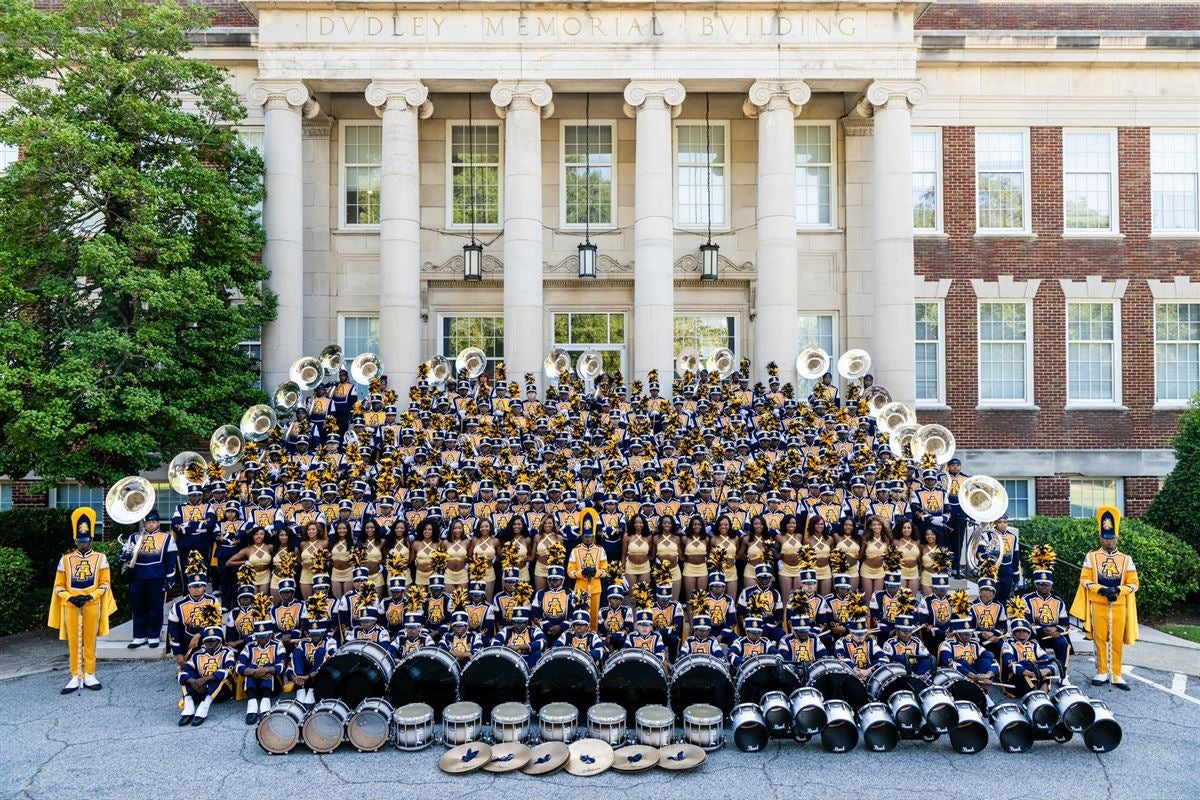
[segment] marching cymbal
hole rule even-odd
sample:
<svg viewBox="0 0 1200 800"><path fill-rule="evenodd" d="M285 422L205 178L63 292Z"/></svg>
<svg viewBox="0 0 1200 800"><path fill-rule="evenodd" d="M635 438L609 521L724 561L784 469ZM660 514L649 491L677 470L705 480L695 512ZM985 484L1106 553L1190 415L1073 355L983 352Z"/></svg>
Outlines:
<svg viewBox="0 0 1200 800"><path fill-rule="evenodd" d="M658 766L668 770L677 771L683 771L695 768L706 760L706 751L695 745L682 743L665 746L659 749L659 755Z"/></svg>
<svg viewBox="0 0 1200 800"><path fill-rule="evenodd" d="M526 765L531 759L531 749L520 742L509 742L495 745L491 747L491 760L482 767L485 771L495 773L508 772L519 769Z"/></svg>
<svg viewBox="0 0 1200 800"><path fill-rule="evenodd" d="M598 739L590 738L576 741L569 746L570 756L566 769L568 773L578 776L590 776L598 774L606 770L614 763L614 753L610 744Z"/></svg>
<svg viewBox="0 0 1200 800"><path fill-rule="evenodd" d="M521 770L526 775L540 775L553 773L565 766L570 756L570 748L562 742L545 742L531 749L530 760Z"/></svg>
<svg viewBox="0 0 1200 800"><path fill-rule="evenodd" d="M616 750L614 754L613 768L625 772L636 772L654 767L659 762L659 749L644 745L630 745Z"/></svg>
<svg viewBox="0 0 1200 800"><path fill-rule="evenodd" d="M490 746L483 742L476 741L467 743L453 748L445 753L439 760L439 768L443 771L450 774L462 774L476 770L484 766L491 758L492 751Z"/></svg>

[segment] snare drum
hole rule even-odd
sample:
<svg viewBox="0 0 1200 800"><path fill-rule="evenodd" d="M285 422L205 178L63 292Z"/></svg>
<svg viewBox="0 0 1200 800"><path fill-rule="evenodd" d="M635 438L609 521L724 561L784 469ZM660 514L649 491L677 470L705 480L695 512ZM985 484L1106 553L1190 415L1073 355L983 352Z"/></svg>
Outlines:
<svg viewBox="0 0 1200 800"><path fill-rule="evenodd" d="M469 658L462 670L459 686L459 695L462 700L477 703L485 714L489 714L496 705L509 702L524 702L526 698L526 688L530 675L528 665L525 658L512 649L502 646L493 646L482 649Z"/></svg>
<svg viewBox="0 0 1200 800"><path fill-rule="evenodd" d="M587 713L587 728L589 737L601 740L615 747L624 743L626 739L626 724L627 716L624 708L614 703L600 703L592 706Z"/></svg>
<svg viewBox="0 0 1200 800"><path fill-rule="evenodd" d="M1113 751L1122 741L1122 729L1112 712L1106 704L1098 700L1092 700L1090 704L1094 712L1094 720L1083 733L1085 745L1094 752L1103 753Z"/></svg>
<svg viewBox="0 0 1200 800"><path fill-rule="evenodd" d="M564 702L553 702L545 705L538 711L540 737L543 742L549 742L554 741L568 744L574 741L577 735L578 717L578 712L575 706Z"/></svg>
<svg viewBox="0 0 1200 800"><path fill-rule="evenodd" d="M958 714L954 699L946 687L939 685L934 685L920 692L919 699L922 713L929 727L933 733L940 735L949 733L958 723Z"/></svg>
<svg viewBox="0 0 1200 800"><path fill-rule="evenodd" d="M951 744L955 751L962 754L975 754L985 749L988 741L988 728L984 722L982 714L976 705L969 701L959 700L955 702L958 713L958 723L950 732L950 738Z"/></svg>
<svg viewBox="0 0 1200 800"><path fill-rule="evenodd" d="M566 703L578 708L589 708L597 702L598 677L594 661L590 655L574 647L555 647L541 657L528 678L528 697L531 706L536 712L549 703Z"/></svg>
<svg viewBox="0 0 1200 800"><path fill-rule="evenodd" d="M807 685L817 689L825 700L844 700L854 709L860 708L868 702L867 690L859 677L849 665L835 658L824 658L818 660L809 668Z"/></svg>
<svg viewBox="0 0 1200 800"><path fill-rule="evenodd" d="M340 700L328 699L316 703L312 710L308 712L302 727L303 741L312 751L321 754L333 752L343 742L345 726L351 713L349 707Z"/></svg>
<svg viewBox="0 0 1200 800"><path fill-rule="evenodd" d="M529 739L531 714L529 707L523 703L513 702L505 702L494 707L491 713L492 740L496 743L526 743Z"/></svg>
<svg viewBox="0 0 1200 800"><path fill-rule="evenodd" d="M915 735L920 732L924 722L921 710L913 693L907 690L903 690L892 693L887 703L897 727L902 734L909 735Z"/></svg>
<svg viewBox="0 0 1200 800"><path fill-rule="evenodd" d="M394 711L390 703L382 698L370 698L361 702L355 709L347 724L346 737L359 752L375 752L388 743L391 721Z"/></svg>
<svg viewBox="0 0 1200 800"><path fill-rule="evenodd" d="M306 713L305 707L298 700L285 700L275 704L258 722L256 729L256 739L263 750L272 755L289 753L301 740L301 729Z"/></svg>
<svg viewBox="0 0 1200 800"><path fill-rule="evenodd" d="M785 663L779 655L765 654L748 658L738 669L735 687L735 703L759 701L767 692L782 692L785 698L802 685L790 665Z"/></svg>
<svg viewBox="0 0 1200 800"><path fill-rule="evenodd" d="M899 741L899 732L888 706L881 702L874 702L864 705L859 712L859 729L861 733L864 748L872 752L889 752L895 748Z"/></svg>
<svg viewBox="0 0 1200 800"><path fill-rule="evenodd" d="M599 683L599 699L601 703L614 703L627 710L634 710L646 705L665 705L669 703L669 685L667 671L660 659L647 651L637 648L627 648L613 653L606 659Z"/></svg>
<svg viewBox="0 0 1200 800"><path fill-rule="evenodd" d="M1055 705L1051 702L1047 693L1043 691L1032 691L1025 694L1021 700L1025 710L1026 716L1037 732L1044 734L1050 733L1059 722L1059 712Z"/></svg>
<svg viewBox="0 0 1200 800"><path fill-rule="evenodd" d="M893 692L909 688L907 682L908 673L904 666L898 663L886 662L875 665L871 670L866 684L869 697L876 702L886 703Z"/></svg>
<svg viewBox="0 0 1200 800"><path fill-rule="evenodd" d="M671 708L679 715L687 706L699 703L705 703L717 706L724 713L729 713L734 706L734 688L727 662L708 654L690 654L680 659L675 666L670 687Z"/></svg>
<svg viewBox="0 0 1200 800"><path fill-rule="evenodd" d="M765 722L770 737L778 739L790 737L793 724L793 719L787 695L780 691L770 691L763 695L760 702Z"/></svg>
<svg viewBox="0 0 1200 800"><path fill-rule="evenodd" d="M708 704L694 704L685 708L683 715L683 735L686 742L708 751L716 750L724 746L724 717L719 708Z"/></svg>
<svg viewBox="0 0 1200 800"><path fill-rule="evenodd" d="M464 701L448 705L443 712L442 741L448 747L453 747L479 740L482 728L482 709L480 705L473 702Z"/></svg>
<svg viewBox="0 0 1200 800"><path fill-rule="evenodd" d="M766 744L768 740L768 734L761 708L755 703L743 703L734 708L730 716L734 743L737 748L744 752L755 752L761 750Z"/></svg>
<svg viewBox="0 0 1200 800"><path fill-rule="evenodd" d="M1054 692L1051 698L1058 711L1062 722L1072 733L1080 733L1086 730L1095 720L1095 710L1079 688L1074 686L1063 686Z"/></svg>
<svg viewBox="0 0 1200 800"><path fill-rule="evenodd" d="M1026 717L1024 707L1017 702L1007 701L995 705L989 715L990 722L999 740L1001 748L1004 752L1021 753L1028 751L1034 743L1034 729Z"/></svg>
<svg viewBox="0 0 1200 800"><path fill-rule="evenodd" d="M948 668L944 668L937 671L932 680L931 685L945 687L956 701L968 701L974 704L981 715L987 712L988 702L986 693L980 686L963 675L956 670Z"/></svg>
<svg viewBox="0 0 1200 800"><path fill-rule="evenodd" d="M394 742L398 749L408 751L418 751L430 746L434 740L434 710L430 705L423 703L410 703L395 710L392 718Z"/></svg>
<svg viewBox="0 0 1200 800"><path fill-rule="evenodd" d="M446 651L436 647L423 647L403 658L397 665L393 674L388 693L390 701L395 708L416 702L427 703L434 709L435 719L439 719L443 709L458 700L460 669L456 660Z"/></svg>
<svg viewBox="0 0 1200 800"><path fill-rule="evenodd" d="M805 739L820 734L827 722L823 699L819 691L812 687L801 687L792 693L789 699L789 703L792 716L792 732L794 737Z"/></svg>
<svg viewBox="0 0 1200 800"><path fill-rule="evenodd" d="M675 717L673 712L670 708L660 705L650 705L638 709L635 714L635 727L636 737L639 744L659 748L671 744L674 730Z"/></svg>
<svg viewBox="0 0 1200 800"><path fill-rule="evenodd" d="M825 708L827 723L821 733L822 746L827 752L838 753L844 753L852 750L858 745L859 731L854 718L854 710L849 702L838 699L825 701Z"/></svg>

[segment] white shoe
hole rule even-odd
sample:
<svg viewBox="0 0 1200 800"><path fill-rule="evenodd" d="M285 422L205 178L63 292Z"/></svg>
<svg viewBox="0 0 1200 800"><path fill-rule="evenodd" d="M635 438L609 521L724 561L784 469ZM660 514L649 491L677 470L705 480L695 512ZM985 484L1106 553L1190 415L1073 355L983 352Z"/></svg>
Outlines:
<svg viewBox="0 0 1200 800"><path fill-rule="evenodd" d="M247 715L256 714L258 713L258 701L256 698L252 698L247 701L247 706L246 711Z"/></svg>
<svg viewBox="0 0 1200 800"><path fill-rule="evenodd" d="M61 690L60 694L68 694L78 690L82 684L80 677L73 675L65 687Z"/></svg>
<svg viewBox="0 0 1200 800"><path fill-rule="evenodd" d="M83 687L93 690L98 690L102 688L102 684L97 679L94 674L86 673L83 678Z"/></svg>
<svg viewBox="0 0 1200 800"><path fill-rule="evenodd" d="M270 711L272 707L272 702L270 698L261 698L259 701L259 713L264 714Z"/></svg>
<svg viewBox="0 0 1200 800"><path fill-rule="evenodd" d="M160 647L160 640L157 638L153 638L148 641L148 646L152 649L156 649Z"/></svg>
<svg viewBox="0 0 1200 800"><path fill-rule="evenodd" d="M306 689L302 691L304 696L301 702L307 705L311 705L315 704L315 698L313 689Z"/></svg>
<svg viewBox="0 0 1200 800"><path fill-rule="evenodd" d="M1105 684L1109 682L1109 675L1106 673L1098 673L1092 678L1091 682L1093 686L1099 686Z"/></svg>

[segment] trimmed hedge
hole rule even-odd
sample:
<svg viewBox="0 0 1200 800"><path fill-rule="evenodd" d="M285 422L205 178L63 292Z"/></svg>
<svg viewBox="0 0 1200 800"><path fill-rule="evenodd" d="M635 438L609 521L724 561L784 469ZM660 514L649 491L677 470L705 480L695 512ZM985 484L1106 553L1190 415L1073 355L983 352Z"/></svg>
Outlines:
<svg viewBox="0 0 1200 800"><path fill-rule="evenodd" d="M1182 602L1200 588L1196 570L1196 552L1180 538L1140 520L1127 518L1121 520L1120 550L1131 556L1137 568L1140 585L1137 597L1139 615L1149 617L1161 615L1174 605ZM1054 547L1060 563L1055 570L1055 591L1070 605L1077 588L1080 568L1087 553L1099 547L1096 520L1055 517L1035 517L1020 524L1021 549L1027 578L1032 576L1032 567L1028 560L1035 544L1047 543Z"/></svg>
<svg viewBox="0 0 1200 800"><path fill-rule="evenodd" d="M0 636L25 631L29 626L31 609L26 608L29 599L28 592L34 573L30 557L22 551L15 548L0 546Z"/></svg>
<svg viewBox="0 0 1200 800"><path fill-rule="evenodd" d="M1149 506L1145 516L1146 521L1178 536L1196 550L1200 552L1200 396L1193 399L1189 409L1181 415L1177 433L1173 440L1176 465Z"/></svg>
<svg viewBox="0 0 1200 800"><path fill-rule="evenodd" d="M61 555L73 549L70 509L40 508L16 508L0 513L0 547L9 547L21 550L29 556L33 571L32 586L49 588L53 585L55 573Z"/></svg>

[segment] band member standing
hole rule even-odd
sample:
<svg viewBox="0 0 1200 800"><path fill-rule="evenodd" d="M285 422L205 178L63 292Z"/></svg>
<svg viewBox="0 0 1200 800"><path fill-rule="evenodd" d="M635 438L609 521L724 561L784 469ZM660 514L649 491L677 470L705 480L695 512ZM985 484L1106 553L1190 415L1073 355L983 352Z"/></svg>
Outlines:
<svg viewBox="0 0 1200 800"><path fill-rule="evenodd" d="M78 508L71 514L76 550L62 556L58 564L48 620L49 627L59 629L59 638L68 642L71 679L60 693L68 694L78 690L81 685L93 691L103 687L95 675L95 648L97 635L107 635L109 631L109 617L117 608L112 596L109 564L105 555L92 549L95 512L92 508Z"/></svg>
<svg viewBox="0 0 1200 800"><path fill-rule="evenodd" d="M1084 561L1077 591L1069 614L1083 619L1085 632L1090 634L1095 643L1097 671L1091 682L1095 687L1110 681L1117 688L1128 691L1130 687L1122 677L1122 652L1124 644L1132 644L1138 639L1138 626L1135 596L1139 586L1138 575L1132 557L1118 551L1120 511L1114 507L1102 506L1097 513L1101 548L1090 552Z"/></svg>
<svg viewBox="0 0 1200 800"><path fill-rule="evenodd" d="M132 650L148 644L152 649L160 647L165 593L174 586L177 570L177 550L173 534L159 529L160 518L157 510L151 510L144 519L144 531L128 540L119 558L132 572L129 588L133 630L133 640L126 646Z"/></svg>

